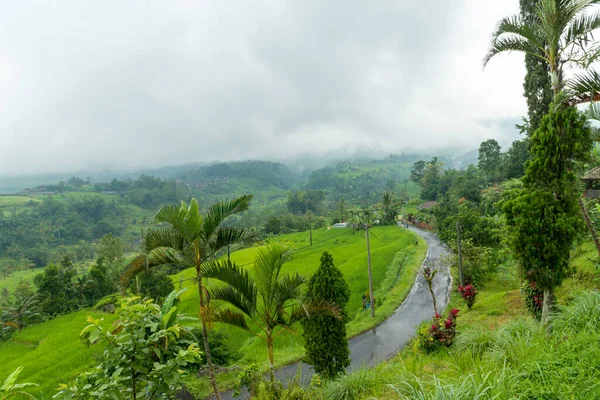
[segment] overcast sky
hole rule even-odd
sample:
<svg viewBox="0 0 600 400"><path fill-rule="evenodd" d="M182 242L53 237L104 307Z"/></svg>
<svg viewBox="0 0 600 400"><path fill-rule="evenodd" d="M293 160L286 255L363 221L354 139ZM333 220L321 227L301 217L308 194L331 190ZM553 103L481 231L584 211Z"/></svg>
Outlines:
<svg viewBox="0 0 600 400"><path fill-rule="evenodd" d="M522 54L509 54L493 60L483 72L481 63L494 25L501 17L518 12L518 0L345 0L260 1L240 0L94 0L0 0L0 175L72 171L93 167L133 168L200 161L290 157L302 153L324 153L337 150L377 149L387 152L433 151L477 147L484 139L495 138L505 146L518 136L505 122L527 113L522 93L524 70Z"/></svg>

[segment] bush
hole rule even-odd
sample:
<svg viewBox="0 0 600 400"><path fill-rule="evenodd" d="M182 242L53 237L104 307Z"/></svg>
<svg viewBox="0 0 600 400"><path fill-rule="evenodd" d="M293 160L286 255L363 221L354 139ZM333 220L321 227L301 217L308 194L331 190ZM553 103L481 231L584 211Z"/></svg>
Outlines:
<svg viewBox="0 0 600 400"><path fill-rule="evenodd" d="M454 308L448 314L447 318L444 321L439 314L436 313L434 320L420 326L416 342L416 347L428 353L432 352L443 346L450 347L454 341L454 338L456 334L456 318L459 310Z"/></svg>
<svg viewBox="0 0 600 400"><path fill-rule="evenodd" d="M460 286L458 287L458 291L461 295L467 306L470 309L473 305L475 301L477 293L478 293L477 289L471 284L465 286Z"/></svg>

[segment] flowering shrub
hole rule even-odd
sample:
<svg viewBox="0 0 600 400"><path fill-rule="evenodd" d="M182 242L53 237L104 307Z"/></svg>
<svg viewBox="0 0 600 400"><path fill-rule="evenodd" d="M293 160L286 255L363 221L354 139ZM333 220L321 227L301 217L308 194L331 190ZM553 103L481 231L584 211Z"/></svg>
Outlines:
<svg viewBox="0 0 600 400"><path fill-rule="evenodd" d="M452 309L448 314L447 318L443 319L440 315L436 313L433 320L422 325L419 329L415 345L417 349L422 350L428 353L433 351L442 346L450 347L452 345L456 332L456 318L459 311L458 309Z"/></svg>
<svg viewBox="0 0 600 400"><path fill-rule="evenodd" d="M462 285L458 287L458 292L460 293L469 309L471 308L475 301L476 296L478 292L476 288L471 284L470 284L463 287Z"/></svg>
<svg viewBox="0 0 600 400"><path fill-rule="evenodd" d="M543 290L537 288L536 282L524 282L522 287L522 291L525 304L528 310L536 319L540 320L542 311L543 303Z"/></svg>

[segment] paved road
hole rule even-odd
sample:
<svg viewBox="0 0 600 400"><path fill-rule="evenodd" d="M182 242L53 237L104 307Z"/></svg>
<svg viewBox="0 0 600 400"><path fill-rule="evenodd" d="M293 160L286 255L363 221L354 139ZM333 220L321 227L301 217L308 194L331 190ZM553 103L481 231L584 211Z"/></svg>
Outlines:
<svg viewBox="0 0 600 400"><path fill-rule="evenodd" d="M425 281L420 273L405 300L392 316L376 327L353 338L349 342L351 357L351 364L348 368L348 372L363 365L370 366L386 360L397 353L415 334L417 327L425 320L433 317L433 302ZM447 249L436 236L429 232L417 228L409 227L409 229L423 237L428 242L428 251L425 264L429 265L436 264L440 269L434 280L434 291L437 302L438 310L443 310L447 304L451 280L449 271L439 263L441 257L447 254ZM280 381L285 382L296 375L301 364L302 379L308 383L314 372L309 365L302 363L296 363L277 370L276 375ZM230 400L234 399L231 392L222 393L223 400Z"/></svg>

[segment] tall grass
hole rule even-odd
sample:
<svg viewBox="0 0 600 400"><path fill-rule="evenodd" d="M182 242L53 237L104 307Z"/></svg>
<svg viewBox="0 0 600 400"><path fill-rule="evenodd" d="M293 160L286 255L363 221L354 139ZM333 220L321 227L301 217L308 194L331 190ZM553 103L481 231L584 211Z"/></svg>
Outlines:
<svg viewBox="0 0 600 400"><path fill-rule="evenodd" d="M350 374L342 376L326 385L323 393L326 400L351 400L360 399L372 392L375 388L383 383L380 377L375 369L363 367Z"/></svg>

